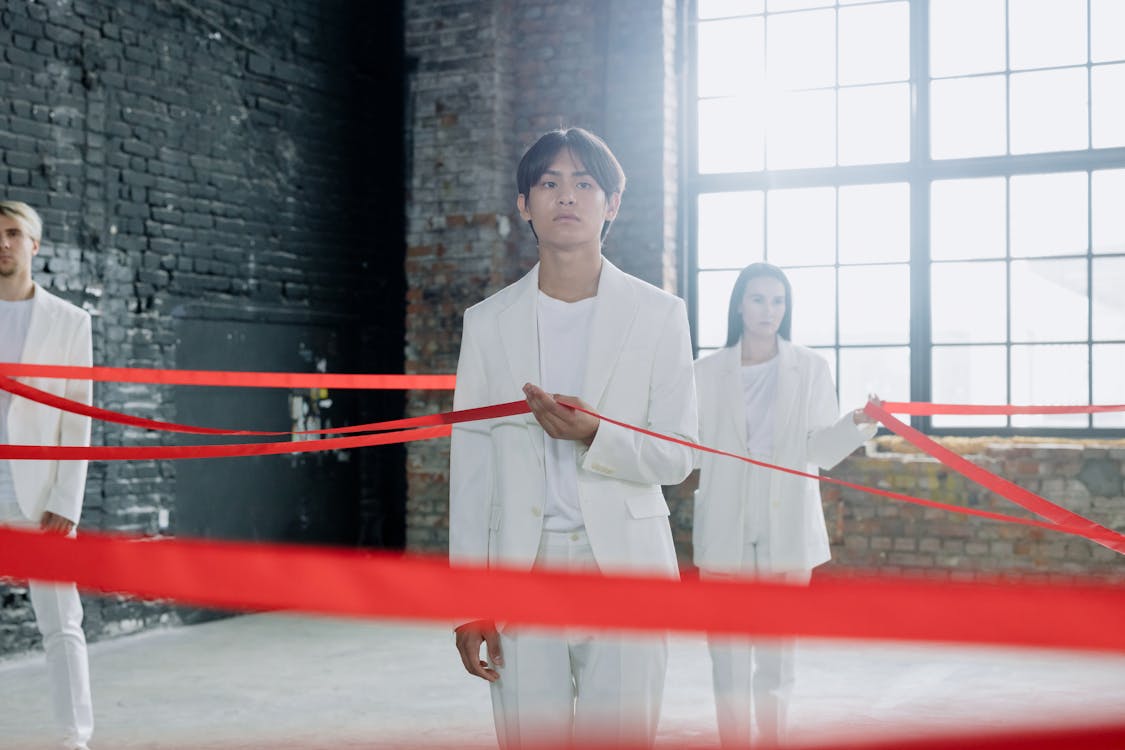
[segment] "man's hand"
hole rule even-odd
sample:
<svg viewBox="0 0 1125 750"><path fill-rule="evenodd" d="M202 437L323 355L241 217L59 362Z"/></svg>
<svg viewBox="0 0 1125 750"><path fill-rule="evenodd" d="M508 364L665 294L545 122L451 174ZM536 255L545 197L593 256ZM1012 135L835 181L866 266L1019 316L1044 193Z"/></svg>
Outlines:
<svg viewBox="0 0 1125 750"><path fill-rule="evenodd" d="M588 446L592 443L601 421L588 414L568 407L568 404L589 408L582 400L576 397L563 395L553 395L528 382L523 389L532 413L548 435L553 438L578 441Z"/></svg>
<svg viewBox="0 0 1125 750"><path fill-rule="evenodd" d="M498 672L488 667L488 663L480 659L480 647L482 642L486 644L488 657L491 662L498 666L503 666L503 660L498 632L492 620L479 620L464 624L455 630L456 646L459 652L464 666L469 673L491 682L498 680L500 676Z"/></svg>
<svg viewBox="0 0 1125 750"><path fill-rule="evenodd" d="M46 511L41 518L40 525L41 530L48 533L64 535L69 535L74 528L75 524L62 516Z"/></svg>

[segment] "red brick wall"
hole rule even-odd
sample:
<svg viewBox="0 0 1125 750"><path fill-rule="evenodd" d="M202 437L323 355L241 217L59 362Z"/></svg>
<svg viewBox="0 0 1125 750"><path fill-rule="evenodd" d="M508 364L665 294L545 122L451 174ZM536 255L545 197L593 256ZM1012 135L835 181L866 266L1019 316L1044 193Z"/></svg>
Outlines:
<svg viewBox="0 0 1125 750"><path fill-rule="evenodd" d="M1119 554L1076 536L917 507L843 487L825 491L825 511L833 544L834 566L897 572L929 571L952 577L972 577L978 574L1061 577L1089 574L1125 580L1125 567ZM1125 497L1121 488L1125 471L1125 442L980 439L945 439L946 446L986 469L1076 513L1118 530L1125 530ZM1027 518L1036 516L921 454L904 452L903 441L889 437L876 440L867 455L858 452L830 474L835 477L951 504Z"/></svg>

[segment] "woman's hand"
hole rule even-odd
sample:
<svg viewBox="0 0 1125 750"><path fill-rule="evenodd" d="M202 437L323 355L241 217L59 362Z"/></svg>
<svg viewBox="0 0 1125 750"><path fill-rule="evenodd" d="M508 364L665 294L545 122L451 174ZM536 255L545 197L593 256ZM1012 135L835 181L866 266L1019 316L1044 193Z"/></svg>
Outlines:
<svg viewBox="0 0 1125 750"><path fill-rule="evenodd" d="M872 424L876 422L874 418L867 414L863 407L853 411L852 415L854 424L861 426L868 424ZM876 394L869 394L868 398L870 403L875 405L882 408L883 402Z"/></svg>

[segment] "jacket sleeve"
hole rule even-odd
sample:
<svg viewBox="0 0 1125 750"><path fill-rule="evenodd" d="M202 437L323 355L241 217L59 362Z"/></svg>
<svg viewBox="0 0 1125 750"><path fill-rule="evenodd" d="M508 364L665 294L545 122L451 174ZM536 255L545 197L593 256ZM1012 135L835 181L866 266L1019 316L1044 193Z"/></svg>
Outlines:
<svg viewBox="0 0 1125 750"><path fill-rule="evenodd" d="M825 469L832 469L864 442L875 434L877 427L873 424L856 426L850 411L840 416L833 382L826 363L817 356L813 361L809 390L808 421L809 429L807 449L809 462Z"/></svg>
<svg viewBox="0 0 1125 750"><path fill-rule="evenodd" d="M661 331L652 360L647 423L637 426L697 443L698 420L693 362L685 308L682 300L676 300L661 324ZM642 434L602 420L595 437L582 459L582 467L590 471L623 480L647 484L673 485L684 481L694 466L694 449Z"/></svg>
<svg viewBox="0 0 1125 750"><path fill-rule="evenodd" d="M493 464L492 445L487 422L471 422L453 426L450 452L449 553L451 563L483 564L487 563ZM470 309L466 314L457 369L454 396L454 410L460 410L488 405L486 378Z"/></svg>
<svg viewBox="0 0 1125 750"><path fill-rule="evenodd" d="M704 402L704 395L699 388L701 380L701 371L700 362L696 361L693 366L693 374L695 382L697 399L697 411L698 415L697 424L697 442L707 444L706 437L708 434L708 426L705 422L705 416L706 410ZM699 450L692 451L693 459L692 469L697 470L701 469L704 452Z"/></svg>
<svg viewBox="0 0 1125 750"><path fill-rule="evenodd" d="M84 460L59 461L55 483L51 488L44 509L77 524L81 516L88 462ZM83 313L77 325L68 338L67 347L64 353L66 364L87 367L92 365L92 343L91 320L88 314ZM64 411L60 418L57 444L63 446L90 446L91 418ZM92 382L88 380L66 380L64 397L87 405L92 404Z"/></svg>

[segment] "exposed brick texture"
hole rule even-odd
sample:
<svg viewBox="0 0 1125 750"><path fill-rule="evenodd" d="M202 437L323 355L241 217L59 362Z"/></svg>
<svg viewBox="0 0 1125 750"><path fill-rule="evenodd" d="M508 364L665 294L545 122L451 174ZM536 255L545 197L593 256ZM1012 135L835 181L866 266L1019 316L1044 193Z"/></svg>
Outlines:
<svg viewBox="0 0 1125 750"><path fill-rule="evenodd" d="M402 288L401 27L394 5L376 11L358 4L312 0L159 0L36 2L21 0L0 5L0 194L37 206L44 218L45 237L33 271L38 281L94 315L94 360L98 364L153 367L199 367L198 354L181 351L179 325L185 321L211 321L232 332L274 330L278 347L310 370L320 358L331 371L397 371L402 367ZM184 498L177 495L177 473L190 470L171 461L92 464L82 527L144 534L177 533ZM390 451L358 462L294 461L291 469L311 483L335 482L360 525L332 531L337 542L388 543L383 524L397 514L378 495L403 473ZM180 612L164 604L90 597L85 627L93 639L180 618ZM151 418L191 422L191 414L178 414L173 388L98 384L97 404ZM23 587L0 588L0 653L25 649L38 640ZM161 443L158 434L97 425L93 441L108 445ZM365 399L361 413L333 413L337 423L402 413L393 396ZM270 523L251 521L255 538L275 538L258 529L291 527L299 539L302 519L271 518ZM299 350L309 330L327 330L335 350Z"/></svg>
<svg viewBox="0 0 1125 750"><path fill-rule="evenodd" d="M1080 537L913 506L835 486L824 493L835 566L961 578L998 575L1043 578L1073 578L1087 575L1125 581L1120 555ZM995 438L945 439L950 448L982 467L1069 510L1117 530L1125 529L1125 496L1122 492L1122 478L1125 473L1125 448L1120 442L999 440ZM955 505L1026 518L1037 517L926 456L905 451L901 439L878 438L869 453L859 452L831 473L834 477Z"/></svg>

